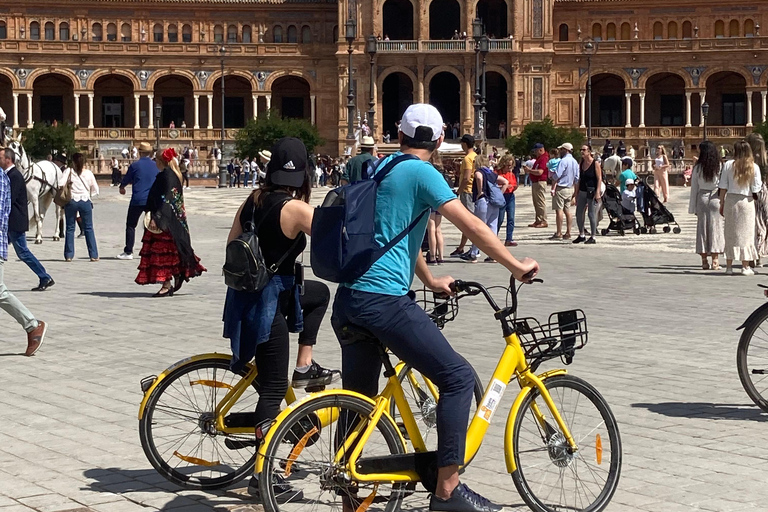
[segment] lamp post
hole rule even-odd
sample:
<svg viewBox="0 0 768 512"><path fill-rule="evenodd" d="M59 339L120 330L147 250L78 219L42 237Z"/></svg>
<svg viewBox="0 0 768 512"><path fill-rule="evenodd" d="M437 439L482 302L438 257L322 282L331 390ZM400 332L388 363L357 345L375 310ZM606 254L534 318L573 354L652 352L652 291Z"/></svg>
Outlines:
<svg viewBox="0 0 768 512"><path fill-rule="evenodd" d="M475 18L472 23L472 36L475 42L475 79L475 92L474 96L475 100L473 105L474 109L474 139L480 139L480 131L481 111L482 107L481 100L480 56L480 41L483 35L482 19Z"/></svg>
<svg viewBox="0 0 768 512"><path fill-rule="evenodd" d="M162 105L158 102L154 106L156 141L156 155L160 154L160 131L161 125Z"/></svg>
<svg viewBox="0 0 768 512"><path fill-rule="evenodd" d="M375 123L374 124L375 116L375 96L374 98L375 91L374 87L375 83L375 72L374 68L375 60L375 56L377 52L377 41L375 35L370 35L367 40L367 52L370 58L370 84L369 99L368 122L371 132L372 137L376 140Z"/></svg>
<svg viewBox="0 0 768 512"><path fill-rule="evenodd" d="M219 179L218 188L226 188L228 184L227 167L224 158L225 126L225 85L224 62L226 51L226 47L222 45L219 49L221 72L221 116L220 149L219 172Z"/></svg>
<svg viewBox="0 0 768 512"><path fill-rule="evenodd" d="M486 141L486 127L487 122L486 115L487 117L486 100L486 57L489 50L490 40L484 33L479 41L479 49L482 59L482 66L481 75L482 79L481 84L481 103L480 126L480 133L482 141Z"/></svg>
<svg viewBox="0 0 768 512"><path fill-rule="evenodd" d="M587 135L588 143L591 147L592 139L592 88L591 65L592 56L594 55L597 49L597 42L590 38L587 38L582 41L582 52L587 58L588 67L587 72L588 76L587 81L587 91L588 113L588 131Z"/></svg>
<svg viewBox="0 0 768 512"><path fill-rule="evenodd" d="M707 138L707 122L709 111L709 104L705 101L701 106L701 110L703 118L703 141L709 140Z"/></svg>
<svg viewBox="0 0 768 512"><path fill-rule="evenodd" d="M351 10L350 15L345 25L345 38L348 44L348 92L347 97L348 101L347 105L348 115L348 130L347 137L348 145L352 146L352 141L355 139L353 121L355 109L355 93L352 81L352 59L353 49L352 45L356 38L356 21Z"/></svg>

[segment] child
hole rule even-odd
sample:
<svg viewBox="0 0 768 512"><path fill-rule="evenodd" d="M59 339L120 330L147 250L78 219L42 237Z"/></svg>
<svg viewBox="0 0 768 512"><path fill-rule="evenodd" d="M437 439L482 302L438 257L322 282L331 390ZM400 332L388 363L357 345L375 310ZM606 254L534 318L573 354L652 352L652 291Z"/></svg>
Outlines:
<svg viewBox="0 0 768 512"><path fill-rule="evenodd" d="M620 191L623 193L626 187L626 181L632 178L633 182L638 179L637 175L632 171L633 161L631 158L623 158L622 161L622 171L618 178L619 183L620 187Z"/></svg>
<svg viewBox="0 0 768 512"><path fill-rule="evenodd" d="M558 149L553 148L549 150L549 159L547 163L548 175L548 179L551 186L551 195L553 198L556 192L557 180L554 179L554 174L557 169L558 165L560 161Z"/></svg>
<svg viewBox="0 0 768 512"><path fill-rule="evenodd" d="M628 178L625 183L626 188L622 193L622 199L621 203L625 213L634 214L636 207L636 199L635 182L633 178Z"/></svg>

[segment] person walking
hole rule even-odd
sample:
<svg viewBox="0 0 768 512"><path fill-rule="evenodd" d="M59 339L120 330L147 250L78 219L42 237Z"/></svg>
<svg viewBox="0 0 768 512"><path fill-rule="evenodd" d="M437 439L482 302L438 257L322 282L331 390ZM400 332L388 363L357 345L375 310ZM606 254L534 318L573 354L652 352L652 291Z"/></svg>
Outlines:
<svg viewBox="0 0 768 512"><path fill-rule="evenodd" d="M8 257L8 236L9 218L12 210L11 185L10 179L5 172L0 172L0 308L6 312L18 322L27 333L27 348L25 352L25 356L31 356L35 354L43 342L47 329L47 324L42 321L38 321L30 311L9 291L4 282L4 265Z"/></svg>
<svg viewBox="0 0 768 512"><path fill-rule="evenodd" d="M753 263L758 267L762 266L761 261L764 256L768 255L768 188L765 181L768 177L768 155L766 155L766 148L764 139L760 134L753 132L746 139L752 149L754 160L760 169L762 184L760 192L756 196L755 200L756 210L756 247L759 259Z"/></svg>
<svg viewBox="0 0 768 512"><path fill-rule="evenodd" d="M591 244L596 244L595 235L597 230L598 214L600 206L602 185L602 172L600 164L596 161L592 152L592 147L588 144L584 144L581 149L582 160L579 168L580 172L574 188L574 198L570 205L576 205L576 219L579 232L579 236L573 240L574 244L582 243ZM588 210L588 216L590 224L590 238L585 238L585 210Z"/></svg>
<svg viewBox="0 0 768 512"><path fill-rule="evenodd" d="M120 168L120 164L118 160L115 156L111 156L111 182L110 186L118 186L120 183L122 178Z"/></svg>
<svg viewBox="0 0 768 512"><path fill-rule="evenodd" d="M474 136L465 133L460 140L461 147L465 154L461 164L458 191L460 201L469 212L474 213L475 206L472 200L473 194L474 162L477 155L474 149L475 141ZM462 234L459 246L449 255L453 257L462 257L465 253L465 247L468 239L466 235Z"/></svg>
<svg viewBox="0 0 768 512"><path fill-rule="evenodd" d="M493 204L491 200L492 187L499 187L503 192L509 184L507 180L493 172L489 167L489 163L488 158L484 155L479 155L474 159L475 170L473 182L473 202L475 206L475 216L486 224L494 234L498 232L497 224L501 207ZM475 264L481 249L474 243L467 254L461 255L461 259ZM484 261L488 263L494 262L493 258L489 255Z"/></svg>
<svg viewBox="0 0 768 512"><path fill-rule="evenodd" d="M497 233L499 233L506 217L507 222L505 238L505 246L510 247L515 247L519 244L514 240L515 214L516 205L514 193L518 187L517 177L513 174L513 168L515 164L515 159L509 152L500 158L497 168L497 173L509 183L503 192L505 200L505 206L500 209L497 227Z"/></svg>
<svg viewBox="0 0 768 512"><path fill-rule="evenodd" d="M548 174L547 163L549 158L543 144L537 142L533 147L535 154L535 160L529 173L532 184L532 197L535 213L535 221L527 227L535 228L548 228L546 207L547 187Z"/></svg>
<svg viewBox="0 0 768 512"><path fill-rule="evenodd" d="M31 291L44 291L56 283L46 271L44 267L29 249L26 240L26 233L29 225L26 184L23 176L15 166L16 153L8 148L0 150L0 165L7 175L10 181L11 199L12 205L8 222L8 242L12 244L18 258L28 266L38 277L40 283Z"/></svg>
<svg viewBox="0 0 768 512"><path fill-rule="evenodd" d="M762 186L762 181L759 167L754 161L751 146L744 140L734 143L734 159L726 162L721 173L719 184L720 200L720 213L724 218L726 274L733 275L732 264L734 260L740 260L742 264L741 275L754 275L754 271L748 265L759 258L755 244L755 209L753 194L759 193Z"/></svg>
<svg viewBox="0 0 768 512"><path fill-rule="evenodd" d="M125 244L123 252L116 257L121 260L133 260L133 249L135 242L135 229L144 211L148 195L158 173L158 169L154 161L150 158L153 152L152 147L148 142L140 142L139 147L140 158L132 163L121 183L119 191L121 195L125 195L127 186L131 184L132 194L128 209L126 221Z"/></svg>
<svg viewBox="0 0 768 512"><path fill-rule="evenodd" d="M570 230L572 225L572 216L570 208L576 195L574 188L580 178L580 170L579 165L573 156L573 145L567 142L558 147L560 157L557 168L553 172L553 179L556 183L554 193L552 197L552 207L556 214L556 233L549 239L554 240L567 240L571 238ZM563 234L563 222L565 219L565 231Z"/></svg>
<svg viewBox="0 0 768 512"><path fill-rule="evenodd" d="M370 162L374 161L375 142L373 138L369 136L364 136L360 145L361 153L349 160L346 167L348 178L350 183L354 183L369 178L363 174L367 171Z"/></svg>
<svg viewBox="0 0 768 512"><path fill-rule="evenodd" d="M692 172L691 181L691 192L688 213L697 215L696 246L696 252L701 256L702 270L719 270L719 254L723 253L725 249L723 219L720 214L719 181L721 169L721 165L715 145L710 141L704 141L699 144L699 159ZM711 257L711 264L707 259Z"/></svg>
<svg viewBox="0 0 768 512"><path fill-rule="evenodd" d="M191 244L184 203L181 175L173 148L167 148L156 157L156 165L159 172L149 192L144 210L148 212L140 255L139 272L135 280L137 284L142 285L163 283L161 288L153 297L171 296L182 287L184 282L206 271L195 254Z"/></svg>
<svg viewBox="0 0 768 512"><path fill-rule="evenodd" d="M72 198L64 207L66 226L64 250L65 261L70 262L74 258L75 250L75 229L76 219L79 214L82 220L82 227L89 255L90 261L95 262L99 260L98 251L93 222L93 208L92 197L99 194L99 187L91 170L84 168L85 159L83 154L76 153L72 155L72 168L65 169L60 178L59 187L71 185Z"/></svg>
<svg viewBox="0 0 768 512"><path fill-rule="evenodd" d="M442 219L440 212L432 209L427 226L427 237L428 251L426 261L428 265L441 265L444 261L444 252L445 248L444 239L441 227ZM440 154L436 150L432 155L430 161L445 179L446 178L445 171Z"/></svg>
<svg viewBox="0 0 768 512"><path fill-rule="evenodd" d="M654 190L659 198L665 203L668 201L669 191L668 172L670 168L670 164L664 145L658 145L656 152L656 156L653 164L654 184Z"/></svg>

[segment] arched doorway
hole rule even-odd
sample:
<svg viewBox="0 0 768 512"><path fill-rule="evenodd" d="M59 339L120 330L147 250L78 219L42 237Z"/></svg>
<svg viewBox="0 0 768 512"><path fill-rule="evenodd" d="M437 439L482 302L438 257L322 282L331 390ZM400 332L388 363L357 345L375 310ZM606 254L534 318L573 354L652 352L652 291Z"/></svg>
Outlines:
<svg viewBox="0 0 768 512"><path fill-rule="evenodd" d="M429 7L429 40L444 40L451 39L455 33L461 31L461 9L458 0L432 0Z"/></svg>
<svg viewBox="0 0 768 512"><path fill-rule="evenodd" d="M98 78L94 85L94 123L95 127L109 128L132 127L135 117L133 95L133 85L129 79L123 76L110 74Z"/></svg>
<svg viewBox="0 0 768 512"><path fill-rule="evenodd" d="M187 126L192 126L194 117L193 94L193 86L189 79L183 76L174 75L160 78L154 85L154 101L156 105L158 101L162 107L161 122L161 127L168 128L172 120L176 127L180 127L184 121Z"/></svg>
<svg viewBox="0 0 768 512"><path fill-rule="evenodd" d="M480 0L477 4L476 13L477 17L482 20L485 32L492 38L505 38L509 35L507 18L508 8L506 0Z"/></svg>
<svg viewBox="0 0 768 512"><path fill-rule="evenodd" d="M679 75L668 73L660 73L651 76L646 83L646 112L645 121L648 126L684 126L685 122L686 99L685 94L685 82Z"/></svg>
<svg viewBox="0 0 768 512"><path fill-rule="evenodd" d="M624 93L625 85L624 81L621 77L611 74L598 74L592 77L592 122L593 126L603 127L624 126L625 122L625 115L624 108L625 98Z"/></svg>
<svg viewBox="0 0 768 512"><path fill-rule="evenodd" d="M706 82L706 99L710 106L708 117L708 124L714 126L745 126L747 122L747 114L746 103L747 99L745 78L740 74L732 72L719 72L708 78Z"/></svg>
<svg viewBox="0 0 768 512"><path fill-rule="evenodd" d="M283 118L311 119L310 87L309 83L303 78L292 76L278 78L271 86L272 96L272 108L275 108Z"/></svg>
<svg viewBox="0 0 768 512"><path fill-rule="evenodd" d="M414 85L409 77L403 73L397 72L389 75L385 78L382 84L382 134L390 133L393 143L397 137L396 123L401 119L403 113L408 106L413 103L413 89Z"/></svg>
<svg viewBox="0 0 768 512"><path fill-rule="evenodd" d="M11 80L6 76L0 73L0 103L4 108L6 115L6 124L9 128L15 124L20 124L18 119L13 119L13 85Z"/></svg>
<svg viewBox="0 0 768 512"><path fill-rule="evenodd" d="M492 139L499 138L499 124L503 121L507 124L507 80L499 73L490 71L486 73L486 117L485 122L487 138Z"/></svg>
<svg viewBox="0 0 768 512"><path fill-rule="evenodd" d="M224 120L226 128L240 128L244 127L247 120L253 117L253 110L252 91L250 82L244 78L239 76L226 76L225 81L225 115ZM221 77L214 82L213 87L214 94L213 103L213 124L214 128L221 128Z"/></svg>
<svg viewBox="0 0 768 512"><path fill-rule="evenodd" d="M72 80L66 76L55 73L50 73L35 78L33 86L33 122L40 121L50 123L64 121L74 125L74 101Z"/></svg>
<svg viewBox="0 0 768 512"><path fill-rule="evenodd" d="M410 0L386 0L383 6L383 37L388 37L392 40L414 40L413 15L413 6Z"/></svg>
<svg viewBox="0 0 768 512"><path fill-rule="evenodd" d="M439 72L431 80L429 84L429 103L436 107L441 114L443 118L444 123L454 123L461 120L460 115L460 81L455 75L449 72Z"/></svg>

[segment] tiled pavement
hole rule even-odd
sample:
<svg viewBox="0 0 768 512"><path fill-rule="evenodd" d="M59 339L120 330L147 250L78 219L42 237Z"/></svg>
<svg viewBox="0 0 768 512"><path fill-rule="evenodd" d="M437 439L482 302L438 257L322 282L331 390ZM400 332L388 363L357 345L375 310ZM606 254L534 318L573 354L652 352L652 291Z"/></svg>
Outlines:
<svg viewBox="0 0 768 512"><path fill-rule="evenodd" d="M138 261L126 262L113 259L121 249L126 200L107 186L95 205L96 231L102 262L89 263L83 240L77 240L77 260L64 263L62 243L49 240L32 248L58 282L52 290L41 294L26 291L36 284L33 274L13 256L5 268L6 283L35 314L51 324L47 340L36 357L24 358L24 334L7 315L0 316L0 512L20 511L249 510L261 509L244 493L244 486L214 494L179 490L156 474L144 457L137 435L137 410L141 397L138 381L191 354L228 349L221 335L221 311L225 288L220 273L227 230L245 191L192 189L187 196L193 244L210 272L186 285L176 298L161 300L148 298L155 290L133 284ZM700 510L723 511L768 510L768 449L765 442L766 415L754 408L741 388L735 368L736 328L763 300L755 284L764 281L762 274L752 278L697 271L698 257L693 253L694 217L687 215L687 189L674 189L671 205L683 228L683 233L602 238L592 247L545 241L551 230L518 229L518 253L539 259L545 284L524 288L522 313L543 316L560 309L584 308L590 323L590 344L578 354L569 371L592 382L609 401L621 427L625 455L621 485L608 510L666 512ZM497 327L481 299L463 304L459 318L444 330L453 345L469 359L483 378L488 378L502 347ZM522 503L505 471L501 454L503 422L500 412L481 451L463 478L478 491L509 506ZM494 264L470 265L452 261L433 271L502 285L507 273ZM339 364L339 351L328 324L321 334L316 357L327 365ZM527 226L533 215L527 188L518 193L518 225ZM450 251L457 240L456 230L445 226ZM507 393L502 408L510 406L513 393Z"/></svg>

